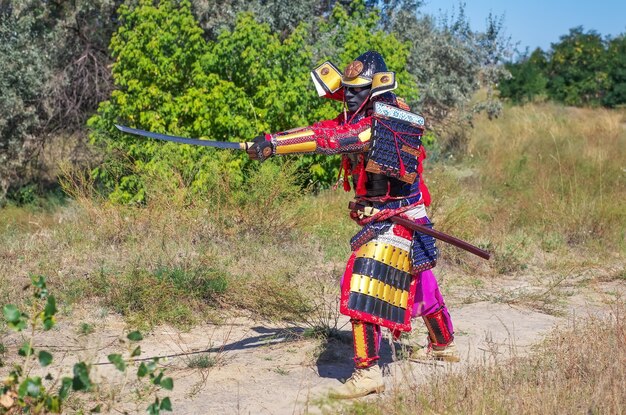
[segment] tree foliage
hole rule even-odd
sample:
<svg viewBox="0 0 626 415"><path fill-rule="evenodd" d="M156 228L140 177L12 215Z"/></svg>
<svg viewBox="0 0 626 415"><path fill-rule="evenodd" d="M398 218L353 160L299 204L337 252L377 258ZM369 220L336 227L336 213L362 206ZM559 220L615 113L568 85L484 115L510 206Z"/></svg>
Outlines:
<svg viewBox="0 0 626 415"><path fill-rule="evenodd" d="M336 116L338 107L319 99L311 86L309 72L314 63L315 50L332 49L329 44L343 44L344 48L333 48L334 56L325 55L342 67L365 50L375 48L386 56L390 66L397 70L399 79L404 81L404 90L409 97L415 96L410 74L404 70L409 48L393 36L376 29L377 15L366 10L364 3L356 1L349 9L336 4L330 16L310 24L301 23L284 39L267 24L257 22L251 13L241 14L232 30L225 30L213 41L204 41L202 30L193 15L190 2L162 1L155 7L152 1L140 1L136 7L123 6L120 10L121 26L112 39L111 48L114 57L113 76L117 88L90 123L94 142L102 144L110 156L109 162L94 171L114 200L122 202L142 202L146 197L144 175L157 175L161 180L175 181L197 192L205 192L217 185L216 180L227 177L230 183L243 183L249 163L245 155L172 144L166 144L121 135L115 130L114 123L125 123L151 131L237 142L248 141L260 132L273 132L310 124L321 119ZM299 159L300 166L311 174L314 180L327 184L337 176L338 160L310 156Z"/></svg>
<svg viewBox="0 0 626 415"><path fill-rule="evenodd" d="M84 130L86 120L97 108L98 104L109 96L111 88L109 65L108 44L115 25L114 14L122 0L110 0L55 2L39 0L0 1L0 85L2 92L0 102L0 202L9 188L21 186L31 181L40 181L41 167L38 163L38 154L52 134L64 134Z"/></svg>
<svg viewBox="0 0 626 415"><path fill-rule="evenodd" d="M555 99L569 105L598 105L604 92L609 85L606 70L606 60L605 47L601 36L595 31L584 33L582 26L570 30L569 34L561 37L559 43L552 45L551 58L548 64L547 71L549 78L547 86L549 95Z"/></svg>
<svg viewBox="0 0 626 415"><path fill-rule="evenodd" d="M515 62L506 64L513 75L512 79L501 81L500 88L502 96L510 99L514 102L523 102L544 97L567 105L580 106L599 106L614 107L626 104L626 67L624 34L612 39L603 37L595 31L586 31L581 27L571 28L568 34L561 37L559 42L552 44L549 51L536 50L530 56L526 53Z"/></svg>
<svg viewBox="0 0 626 415"><path fill-rule="evenodd" d="M610 86L607 91L602 100L603 105L609 107L614 107L626 104L626 33L621 35L609 41L607 47L607 76L610 81Z"/></svg>
<svg viewBox="0 0 626 415"><path fill-rule="evenodd" d="M6 10L0 10L4 14L0 16L0 86L0 98L0 202L6 194L10 186L15 183L23 183L23 178L29 176L29 169L34 161L36 153L39 148L38 137L42 132L42 127L48 115L39 98L45 92L46 80L49 76L49 57L38 45L38 39L33 29L34 23L32 19L18 17Z"/></svg>
<svg viewBox="0 0 626 415"><path fill-rule="evenodd" d="M499 86L500 93L504 96L516 102L523 103L530 102L537 98L546 94L547 78L545 74L545 70L547 62L544 52L538 48L529 56L525 56L516 63L508 63L505 65L511 75L509 79L503 80Z"/></svg>
<svg viewBox="0 0 626 415"><path fill-rule="evenodd" d="M7 39L0 51L4 62L16 62L17 67L28 67L34 75L13 83L10 77L2 77L7 91L0 126L8 125L9 113L16 128L2 131L1 157L24 171L28 160L37 161L37 151L52 134L84 133L85 122L102 102L99 111L90 123L93 139L102 149L105 163L94 170L102 189L119 202L137 202L145 199L146 179L176 183L198 190L210 188L218 178L241 184L250 165L245 157L233 153L158 144L119 135L113 125L117 122L157 131L222 140L248 140L262 132L282 130L335 116L340 108L335 103L317 98L308 71L327 59L342 68L365 50L376 49L384 55L389 68L398 72L399 94L437 126L446 125L451 116L467 118L473 109L463 109L478 87L492 84L488 74L500 70L501 25L486 33L470 31L463 13L453 19L440 21L417 14L421 0L289 0L226 0L195 0L177 1L109 0L58 2L39 0L0 0L1 24L14 26L15 39ZM337 159L307 155L294 161L311 179L302 183L330 184L337 175ZM20 173L2 173L0 200L9 186L17 187L39 178Z"/></svg>
<svg viewBox="0 0 626 415"><path fill-rule="evenodd" d="M411 47L407 67L416 80L420 93L418 100L410 101L411 106L424 114L430 127L441 139L440 145L443 151L462 152L467 141L467 132L474 114L480 111L486 111L492 116L497 116L500 110L498 98L494 92L496 84L500 78L508 76L508 72L502 64L510 49L510 39L505 35L503 19L490 15L486 22L485 32L471 30L462 3L456 13L437 17L417 14L411 8L405 7L405 3L417 3L409 0L388 1L387 16L388 28ZM484 87L489 93L487 99L470 105L476 91Z"/></svg>

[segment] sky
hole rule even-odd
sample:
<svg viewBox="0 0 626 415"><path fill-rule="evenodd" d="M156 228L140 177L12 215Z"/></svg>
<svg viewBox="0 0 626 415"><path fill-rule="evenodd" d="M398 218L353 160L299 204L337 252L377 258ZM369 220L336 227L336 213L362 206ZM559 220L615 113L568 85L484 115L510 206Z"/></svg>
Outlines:
<svg viewBox="0 0 626 415"><path fill-rule="evenodd" d="M486 19L490 12L496 16L504 15L505 34L511 37L513 44L517 44L517 49L522 53L527 47L532 51L538 46L545 51L549 50L551 43L558 43L560 36L570 33L568 29L579 26L583 26L584 31L594 30L604 37L608 35L616 36L626 32L626 0L498 0L464 0L465 6L465 12L472 29L482 32L486 27ZM459 0L424 0L426 4L419 11L437 16L443 12L449 15L454 11L458 12L459 6Z"/></svg>

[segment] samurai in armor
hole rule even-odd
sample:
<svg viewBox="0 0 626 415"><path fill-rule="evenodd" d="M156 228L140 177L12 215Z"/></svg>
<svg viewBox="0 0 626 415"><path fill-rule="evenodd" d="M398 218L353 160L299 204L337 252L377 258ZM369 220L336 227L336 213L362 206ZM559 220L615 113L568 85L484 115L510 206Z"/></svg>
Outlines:
<svg viewBox="0 0 626 415"><path fill-rule="evenodd" d="M411 357L416 360L435 359L449 361L459 361L451 319L431 269L436 265L437 251L434 238L389 221L391 216L400 216L426 226L432 226L424 208L430 204L430 196L422 177L422 163L426 156L421 140L424 129L424 118L410 112L408 106L392 92L397 86L395 73L388 70L381 54L369 50L354 60L342 72L328 61L311 71L313 81L320 96L344 102L344 111L334 119L319 122L311 126L257 137L248 152L251 158L262 161L274 155L316 153L329 155L342 154L343 187L347 191L354 187L357 206L350 216L363 227L351 240L352 253L341 282L340 311L351 318L353 334L355 371L351 378L330 394L337 398L352 398L383 391L385 386L378 362L382 326L390 329L396 337L411 330L411 317L422 316L430 336L427 347L413 350Z"/></svg>

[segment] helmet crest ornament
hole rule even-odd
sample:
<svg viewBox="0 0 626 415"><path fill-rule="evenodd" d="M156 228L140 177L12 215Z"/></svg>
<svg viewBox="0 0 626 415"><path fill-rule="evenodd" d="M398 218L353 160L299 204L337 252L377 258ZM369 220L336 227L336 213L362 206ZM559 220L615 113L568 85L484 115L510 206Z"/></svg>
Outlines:
<svg viewBox="0 0 626 415"><path fill-rule="evenodd" d="M346 68L344 72L344 76L349 79L351 79L355 78L359 76L363 70L364 66L362 62L358 60L354 60L356 61L351 62Z"/></svg>

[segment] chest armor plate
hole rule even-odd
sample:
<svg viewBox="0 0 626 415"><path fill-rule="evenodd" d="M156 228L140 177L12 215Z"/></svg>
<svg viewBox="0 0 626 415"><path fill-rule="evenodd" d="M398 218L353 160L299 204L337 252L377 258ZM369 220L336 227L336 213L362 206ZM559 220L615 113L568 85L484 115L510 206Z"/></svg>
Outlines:
<svg viewBox="0 0 626 415"><path fill-rule="evenodd" d="M418 160L421 150L421 140L424 130L424 119L420 116L383 103L377 102L374 107L374 112L372 126L372 142L367 158L366 171L375 175L371 178L376 181L378 175L386 176L391 179L389 183L393 183L394 179L409 184L414 183L418 177Z"/></svg>

